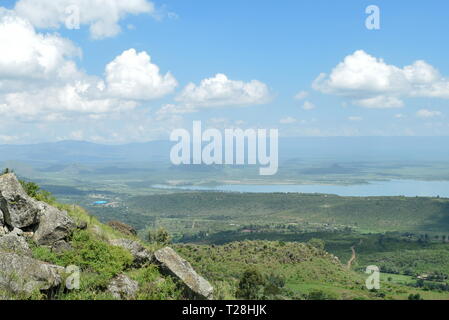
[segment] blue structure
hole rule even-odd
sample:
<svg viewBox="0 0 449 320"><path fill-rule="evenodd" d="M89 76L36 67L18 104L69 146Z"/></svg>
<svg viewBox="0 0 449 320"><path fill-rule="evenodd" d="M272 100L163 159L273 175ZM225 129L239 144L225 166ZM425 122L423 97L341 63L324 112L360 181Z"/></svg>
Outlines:
<svg viewBox="0 0 449 320"><path fill-rule="evenodd" d="M96 201L92 204L97 205L103 205L109 203L106 201Z"/></svg>

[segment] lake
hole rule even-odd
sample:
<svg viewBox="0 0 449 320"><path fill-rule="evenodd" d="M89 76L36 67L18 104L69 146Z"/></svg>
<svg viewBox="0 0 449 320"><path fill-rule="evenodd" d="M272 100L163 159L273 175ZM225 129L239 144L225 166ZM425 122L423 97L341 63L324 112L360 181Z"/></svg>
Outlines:
<svg viewBox="0 0 449 320"><path fill-rule="evenodd" d="M302 185L253 185L235 184L215 186L184 186L180 187L164 185L154 185L153 188L197 191L218 191L248 193L311 193L334 194L342 196L402 196L413 197L417 196L432 197L440 196L441 197L449 198L449 181L429 181L407 180L391 180L389 181L374 181L367 184L351 185L322 185L318 184Z"/></svg>

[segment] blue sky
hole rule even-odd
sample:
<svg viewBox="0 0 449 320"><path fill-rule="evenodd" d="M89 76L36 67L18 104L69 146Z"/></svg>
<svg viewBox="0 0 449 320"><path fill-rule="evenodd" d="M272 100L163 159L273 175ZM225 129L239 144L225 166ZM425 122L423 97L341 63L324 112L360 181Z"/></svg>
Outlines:
<svg viewBox="0 0 449 320"><path fill-rule="evenodd" d="M82 1L19 0L0 2L0 40L0 52L11 51L0 58L0 143L29 143L70 139L112 143L166 139L174 128L191 127L193 120L202 120L205 125L220 128L237 126L243 128L279 128L281 136L414 135L449 135L447 104L449 100L448 29L448 1L433 0L431 5L413 1L377 1L219 0L168 0L164 1L130 0L127 5L117 6L118 0L110 0L110 6L100 7L101 1ZM376 4L380 10L381 30L367 30L365 7ZM67 30L64 20L67 6L77 4L80 15L80 30Z"/></svg>

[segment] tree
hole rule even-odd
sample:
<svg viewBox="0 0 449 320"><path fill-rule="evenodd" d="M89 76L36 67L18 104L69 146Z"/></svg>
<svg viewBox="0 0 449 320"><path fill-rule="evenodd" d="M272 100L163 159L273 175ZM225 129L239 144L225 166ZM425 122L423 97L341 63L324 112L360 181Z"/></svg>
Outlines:
<svg viewBox="0 0 449 320"><path fill-rule="evenodd" d="M236 292L236 296L238 299L253 300L259 300L263 299L265 289L266 281L261 273L256 269L252 268L245 271L242 276L239 283L238 288Z"/></svg>

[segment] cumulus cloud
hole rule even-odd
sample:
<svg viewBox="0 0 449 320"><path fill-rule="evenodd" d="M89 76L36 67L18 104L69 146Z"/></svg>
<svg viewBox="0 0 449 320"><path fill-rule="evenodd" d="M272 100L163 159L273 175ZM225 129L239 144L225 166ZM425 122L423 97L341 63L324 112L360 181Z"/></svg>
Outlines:
<svg viewBox="0 0 449 320"><path fill-rule="evenodd" d="M192 83L188 84L176 98L178 102L197 108L208 108L230 106L246 106L264 104L269 102L271 98L271 94L267 85L259 81L255 80L248 82L230 80L225 74L217 74L215 77L202 80L199 85Z"/></svg>
<svg viewBox="0 0 449 320"><path fill-rule="evenodd" d="M347 118L349 119L347 120L355 122L362 121L363 119L362 117L358 116L351 116Z"/></svg>
<svg viewBox="0 0 449 320"><path fill-rule="evenodd" d="M107 0L109 1L100 0L19 0L16 4L14 9L20 16L25 18L31 22L36 28L55 29L67 26L68 19L79 19L79 24L89 26L90 33L92 38L98 39L115 36L122 30L118 23L128 15L149 14L155 14L155 7L152 2L145 0Z"/></svg>
<svg viewBox="0 0 449 320"><path fill-rule="evenodd" d="M81 56L81 50L75 46L72 42L57 35L47 34L40 34L35 31L33 26L26 20L17 16L11 11L0 8L0 80L1 78L0 91L5 90L9 87L18 86L20 82L34 80L41 82L42 80L67 79L77 75L77 70L76 65L70 58Z"/></svg>
<svg viewBox="0 0 449 320"><path fill-rule="evenodd" d="M106 78L109 94L116 97L141 100L150 100L162 97L172 92L176 88L178 84L175 78L169 73L161 76L159 67L151 62L150 56L145 52L137 53L135 49L131 49L124 52L107 65L106 70Z"/></svg>
<svg viewBox="0 0 449 320"><path fill-rule="evenodd" d="M370 108L393 108L402 107L404 98L416 97L449 98L449 80L441 75L438 70L426 62L421 60L415 62L403 68L388 64L382 59L374 57L361 50L359 50L348 56L332 70L330 74L321 73L312 85L314 89L326 94L333 94L349 98L353 104L363 107Z"/></svg>
<svg viewBox="0 0 449 320"><path fill-rule="evenodd" d="M438 117L442 116L442 113L439 111L434 111L426 109L421 109L416 113L417 117L426 119Z"/></svg>
<svg viewBox="0 0 449 320"><path fill-rule="evenodd" d="M81 56L81 50L68 40L56 34L39 34L30 23L10 10L0 9L0 79L0 111L3 116L14 117L23 120L62 121L81 114L89 116L132 110L144 101L160 98L173 91L177 84L176 79L169 73L161 75L158 66L152 63L149 55L145 52L138 53L133 49L124 52L106 66L105 79L89 75L78 69L75 58Z"/></svg>

